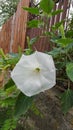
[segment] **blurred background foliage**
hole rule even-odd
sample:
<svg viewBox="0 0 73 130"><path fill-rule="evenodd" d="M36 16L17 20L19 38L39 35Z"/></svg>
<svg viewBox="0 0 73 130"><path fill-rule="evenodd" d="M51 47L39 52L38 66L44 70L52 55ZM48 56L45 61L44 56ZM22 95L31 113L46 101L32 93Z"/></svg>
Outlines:
<svg viewBox="0 0 73 130"><path fill-rule="evenodd" d="M8 18L12 16L15 12L17 8L17 3L18 5L19 0L0 0L0 25L1 27L3 23L4 24Z"/></svg>

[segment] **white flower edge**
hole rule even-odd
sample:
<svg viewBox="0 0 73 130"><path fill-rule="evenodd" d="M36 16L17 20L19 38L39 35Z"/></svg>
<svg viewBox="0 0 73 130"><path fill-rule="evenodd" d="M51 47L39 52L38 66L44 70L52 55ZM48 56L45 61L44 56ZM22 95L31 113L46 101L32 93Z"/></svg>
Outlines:
<svg viewBox="0 0 73 130"><path fill-rule="evenodd" d="M41 92L42 92L53 87L56 83L56 70L52 56L41 52L35 51L37 52L32 53L34 54L29 55L25 55L23 54L20 59L18 63L16 65L11 73L11 77L20 91L22 91L25 95L30 97L31 96L38 94Z"/></svg>

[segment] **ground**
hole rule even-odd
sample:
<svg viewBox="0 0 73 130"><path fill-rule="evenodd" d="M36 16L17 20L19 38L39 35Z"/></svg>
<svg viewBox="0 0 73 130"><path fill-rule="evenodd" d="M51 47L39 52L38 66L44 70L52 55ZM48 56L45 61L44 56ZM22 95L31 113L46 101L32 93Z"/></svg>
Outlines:
<svg viewBox="0 0 73 130"><path fill-rule="evenodd" d="M55 87L45 92L40 94L36 97L36 101L35 101L38 108L43 115L43 117L37 116L31 112L30 111L30 115L27 120L25 124L24 122L24 126L25 128L20 129L20 128L16 130L73 130L73 112L72 108L65 116L63 113L61 109L61 105L60 101L59 96L61 92L57 87Z"/></svg>

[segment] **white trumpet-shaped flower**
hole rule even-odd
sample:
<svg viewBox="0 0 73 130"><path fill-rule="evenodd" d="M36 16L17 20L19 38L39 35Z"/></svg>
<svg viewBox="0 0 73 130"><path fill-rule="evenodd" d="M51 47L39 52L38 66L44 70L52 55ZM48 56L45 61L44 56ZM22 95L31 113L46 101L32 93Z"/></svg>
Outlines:
<svg viewBox="0 0 73 130"><path fill-rule="evenodd" d="M26 95L28 96L32 96L44 91L51 88L55 85L56 79L56 70L54 64L54 62L52 56L49 55L41 52L36 51L36 52L30 55L25 55L23 54L20 59L18 63L16 65L11 73L11 76L13 80L18 88L19 89Z"/></svg>

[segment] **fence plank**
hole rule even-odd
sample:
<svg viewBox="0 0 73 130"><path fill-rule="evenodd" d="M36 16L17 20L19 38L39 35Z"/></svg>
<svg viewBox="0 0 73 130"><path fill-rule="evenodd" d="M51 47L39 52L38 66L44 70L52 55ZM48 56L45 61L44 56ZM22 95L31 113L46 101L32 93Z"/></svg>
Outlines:
<svg viewBox="0 0 73 130"><path fill-rule="evenodd" d="M13 16L13 17L10 18L3 26L1 31L0 32L0 48L4 48L2 49L6 52L4 53L11 52L16 52L18 51L18 47L19 45L22 49L23 51L25 44L26 29L27 19L27 15L28 13L22 9L22 6L26 6L27 8L29 5L29 1L31 0L21 0L18 5L17 7L17 11L16 12Z"/></svg>
<svg viewBox="0 0 73 130"><path fill-rule="evenodd" d="M22 6L26 6L25 7L27 6L28 8L29 4L29 0L23 0L19 3L18 8L16 14L14 25L14 29L13 27L14 31L14 38L12 46L12 51L15 52L19 49L16 47L20 46L23 50L24 49L25 43L26 30L27 22L27 12L22 9Z"/></svg>
<svg viewBox="0 0 73 130"><path fill-rule="evenodd" d="M3 26L1 31L0 32L0 48L2 48L5 52L5 53L9 52L9 49L11 37L11 26L12 16Z"/></svg>

